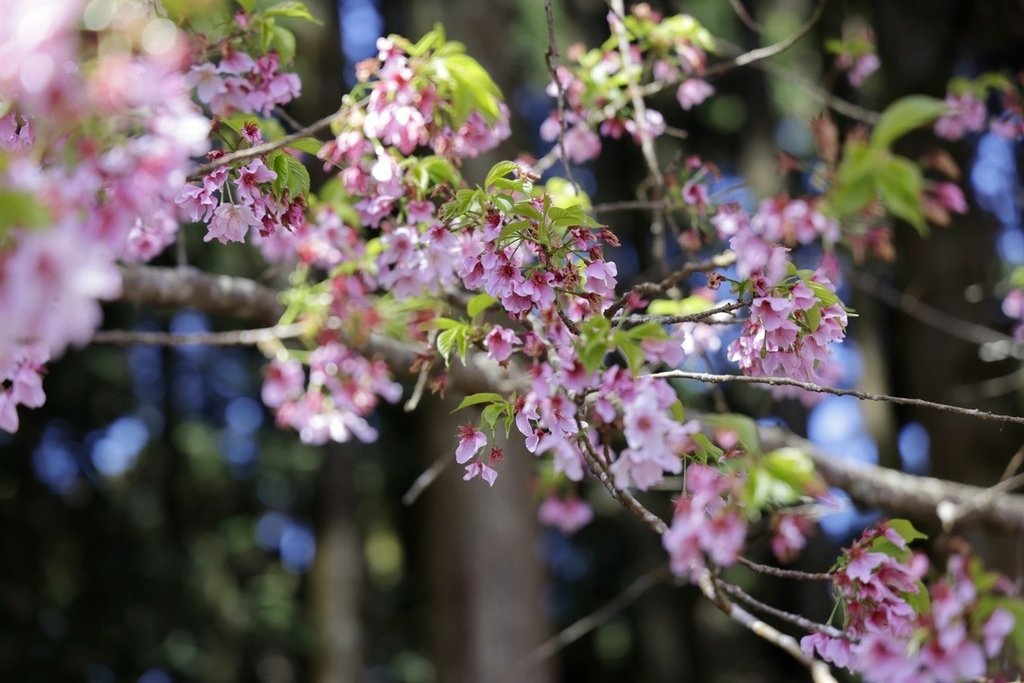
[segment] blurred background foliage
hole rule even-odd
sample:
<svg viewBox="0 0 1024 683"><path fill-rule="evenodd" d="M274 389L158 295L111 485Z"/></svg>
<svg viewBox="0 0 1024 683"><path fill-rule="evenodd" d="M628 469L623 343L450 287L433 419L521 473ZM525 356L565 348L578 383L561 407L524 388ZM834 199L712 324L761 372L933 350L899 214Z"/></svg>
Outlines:
<svg viewBox="0 0 1024 683"><path fill-rule="evenodd" d="M460 481L452 468L411 507L399 500L421 471L453 446L451 404L434 401L412 416L388 409L375 416L380 442L311 449L275 427L259 400L261 357L251 349L92 347L70 353L49 370L46 407L25 413L17 436L0 435L0 677L4 680L166 683L173 681L347 681L423 683L457 681L778 681L803 676L789 661L727 621L691 589L659 584L583 638L527 671L515 667L551 634L601 606L664 561L658 542L595 490L596 522L571 539L537 526L529 460L512 452L493 492ZM1023 66L1024 12L1016 2L834 0L807 39L773 61L794 77L770 78L757 69L736 70L715 82L720 95L690 113L681 112L669 92L651 103L690 137L660 149L666 162L682 150L716 162L726 178L746 177L751 197L806 187L783 187L776 165L779 148L799 158L811 152L807 120L821 108L793 79L824 82L832 61L821 46L860 20L875 27L883 67L859 93L836 81L836 93L875 109L911 91L941 96L949 76ZM536 130L552 105L544 93L546 32L542 0L320 0L308 4L326 25L295 24L304 94L289 113L305 123L332 111L353 79L353 63L374 53L375 37L392 32L418 37L437 20L492 72L513 108L513 136L500 155L545 152ZM1024 261L1019 215L1018 150L970 139L953 148L961 164L1003 169L974 180L968 194L988 199L996 214L974 212L925 242L906 226L897 226L899 262L875 275L954 315L1006 330L997 306L1006 267ZM765 418L781 419L830 450L972 483L994 482L1023 435L948 417L829 399L808 416L793 404L775 410L753 391L737 389L729 400ZM921 324L856 289L842 293L860 311L843 381L875 390L956 402L1003 412L1020 412L1019 382L1000 392L950 395L950 387L969 387L1016 370L1015 361L981 362L976 347ZM650 3L659 11L692 13L715 35L748 49L793 33L812 11L809 0L769 0L745 3L762 31L757 35L721 0ZM574 172L597 202L629 199L645 172L638 148L608 140L601 160ZM107 327L184 332L236 328L243 323L187 311L151 311L115 303L107 308ZM266 270L245 246L204 248L194 230L188 234L189 263L207 270L274 282L282 274ZM556 1L560 46L604 40L606 6L597 0ZM651 268L644 214L615 214L610 222L624 243L614 256L625 284ZM772 603L825 619L830 606L821 589L741 576L736 579ZM818 571L872 513L837 519L804 560ZM988 559L1015 573L1016 557L989 551ZM971 538L983 552L1017 539ZM227 0L184 4L208 12ZM924 135L906 140L909 152L928 144ZM466 170L478 180L491 157Z"/></svg>

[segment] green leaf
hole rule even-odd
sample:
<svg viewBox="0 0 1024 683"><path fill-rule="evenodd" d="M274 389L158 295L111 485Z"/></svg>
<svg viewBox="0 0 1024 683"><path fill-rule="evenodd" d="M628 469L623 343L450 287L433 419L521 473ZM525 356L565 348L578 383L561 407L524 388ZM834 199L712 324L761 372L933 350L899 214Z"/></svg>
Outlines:
<svg viewBox="0 0 1024 683"><path fill-rule="evenodd" d="M875 199L874 174L880 154L863 143L853 142L846 145L842 160L837 170L829 198L829 205L838 216L846 216L854 214Z"/></svg>
<svg viewBox="0 0 1024 683"><path fill-rule="evenodd" d="M274 16L303 19L318 25L323 25L322 21L311 14L305 4L296 0L285 0L269 7L263 13L270 18Z"/></svg>
<svg viewBox="0 0 1024 683"><path fill-rule="evenodd" d="M308 137L302 137L291 142L286 146L309 154L316 155L324 145L324 143L316 138Z"/></svg>
<svg viewBox="0 0 1024 683"><path fill-rule="evenodd" d="M437 317L424 324L428 328L447 330L453 328L461 324L460 322L449 318L441 317Z"/></svg>
<svg viewBox="0 0 1024 683"><path fill-rule="evenodd" d="M483 403L489 403L504 402L504 397L499 394L491 392L482 392L473 394L465 397L453 412L456 412L470 406L477 405Z"/></svg>
<svg viewBox="0 0 1024 683"><path fill-rule="evenodd" d="M461 329L461 324L443 331L437 336L436 345L439 352L447 365L450 363L450 356L452 351L456 348Z"/></svg>
<svg viewBox="0 0 1024 683"><path fill-rule="evenodd" d="M808 332L813 333L818 330L821 322L821 305L817 305L812 307L805 312L805 322Z"/></svg>
<svg viewBox="0 0 1024 683"><path fill-rule="evenodd" d="M481 418L484 423L493 431L498 418L506 411L508 404L504 402L494 403L489 405L483 410Z"/></svg>
<svg viewBox="0 0 1024 683"><path fill-rule="evenodd" d="M497 302L496 298L485 292L478 294L471 298L467 305L467 312L470 318L474 318L482 312Z"/></svg>
<svg viewBox="0 0 1024 683"><path fill-rule="evenodd" d="M647 313L654 316L679 316L692 315L710 309L713 303L703 296L690 296L680 300L657 299L652 301L648 306Z"/></svg>
<svg viewBox="0 0 1024 683"><path fill-rule="evenodd" d="M801 495L815 480L815 472L812 460L801 450L790 447L784 447L765 454L763 462L764 468L771 473L773 477L788 484Z"/></svg>
<svg viewBox="0 0 1024 683"><path fill-rule="evenodd" d="M276 173L276 177L271 183L273 191L276 197L280 197L289 180L290 166L286 160L289 155L279 152L274 152L268 158L267 166Z"/></svg>
<svg viewBox="0 0 1024 683"><path fill-rule="evenodd" d="M310 177L308 171L301 161L292 156L287 154L282 154L283 163L287 168L287 177L285 184L292 198L304 197L309 194L310 184Z"/></svg>
<svg viewBox="0 0 1024 683"><path fill-rule="evenodd" d="M44 226L50 222L51 218L46 208L38 203L33 194L5 189L0 189L0 232L12 228L32 228Z"/></svg>
<svg viewBox="0 0 1024 683"><path fill-rule="evenodd" d="M893 156L878 167L875 179L876 188L886 209L895 216L913 225L922 235L927 233L921 197L924 185L924 178L918 166L905 157Z"/></svg>
<svg viewBox="0 0 1024 683"><path fill-rule="evenodd" d="M909 544L916 540L926 540L928 536L915 528L911 522L905 519L890 519L885 524L899 535Z"/></svg>
<svg viewBox="0 0 1024 683"><path fill-rule="evenodd" d="M912 130L931 123L947 112L950 107L943 101L938 99L920 95L913 95L898 100L885 109L873 132L871 143L874 148L887 148L897 139Z"/></svg>
<svg viewBox="0 0 1024 683"><path fill-rule="evenodd" d="M816 281L808 281L807 284L823 307L826 307L841 304L841 301L837 295L825 285Z"/></svg>
<svg viewBox="0 0 1024 683"><path fill-rule="evenodd" d="M294 34L289 30L275 24L271 29L271 46L279 55L281 64L291 64L294 58L296 51L296 39Z"/></svg>
<svg viewBox="0 0 1024 683"><path fill-rule="evenodd" d="M749 417L737 414L722 414L718 415L710 415L703 417L702 421L715 427L728 429L736 432L740 443L744 450L750 453L756 453L760 451L760 445L756 423Z"/></svg>
<svg viewBox="0 0 1024 683"><path fill-rule="evenodd" d="M724 451L716 445L705 435L699 432L691 435L691 438L697 446L696 456L705 462L709 460L720 460L724 455Z"/></svg>
<svg viewBox="0 0 1024 683"><path fill-rule="evenodd" d="M444 55L439 61L438 76L448 82L451 97L454 107L455 125L461 125L472 111L477 110L489 121L494 122L500 115L499 104L502 98L501 91L484 68L473 58L461 52Z"/></svg>
<svg viewBox="0 0 1024 683"><path fill-rule="evenodd" d="M492 167L488 173L485 180L485 189L494 186L496 180L502 178L515 171L519 167L515 162L506 160L499 162Z"/></svg>
<svg viewBox="0 0 1024 683"><path fill-rule="evenodd" d="M252 12L256 4L256 0L237 0L238 4L247 12Z"/></svg>

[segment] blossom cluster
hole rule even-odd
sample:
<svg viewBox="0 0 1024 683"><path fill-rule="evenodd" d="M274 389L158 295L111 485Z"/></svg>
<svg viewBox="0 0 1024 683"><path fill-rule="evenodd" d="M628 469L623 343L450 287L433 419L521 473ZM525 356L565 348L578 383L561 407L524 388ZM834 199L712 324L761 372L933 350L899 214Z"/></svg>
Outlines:
<svg viewBox="0 0 1024 683"><path fill-rule="evenodd" d="M174 199L190 165L190 156L206 152L209 125L191 101L182 71L188 60L184 42L170 22L150 15L142 6L124 4L116 26L99 28L87 39L79 30L77 21L85 2L42 2L14 0L5 7L5 20L0 28L0 92L4 92L4 115L0 123L0 144L6 160L0 182L9 196L18 198L20 208L6 219L6 238L0 254L0 304L6 315L0 338L0 366L8 367L27 352L24 343L39 344L51 356L58 356L69 343L84 344L101 321L98 300L118 296L121 277L114 260L148 258L176 232ZM118 49L95 49L111 30L119 33Z"/></svg>
<svg viewBox="0 0 1024 683"><path fill-rule="evenodd" d="M217 64L210 62L194 65L187 74L187 84L195 89L198 100L207 106L214 115L223 117L236 113L258 113L268 117L273 111L274 107L286 104L299 96L301 92L301 82L297 74L281 71L281 57L275 52L268 52L255 59L247 52L225 45L225 53Z"/></svg>
<svg viewBox="0 0 1024 683"><path fill-rule="evenodd" d="M833 637L820 632L802 638L802 649L838 666L860 673L868 683L954 682L984 677L988 660L997 657L1015 624L1012 612L999 604L1000 600L1011 601L1012 584L993 576L983 576L962 554L949 557L946 572L926 586L921 582L928 569L927 557L908 550L906 534L884 521L879 527L868 529L841 559L832 577L847 616L843 637Z"/></svg>
<svg viewBox="0 0 1024 683"><path fill-rule="evenodd" d="M201 183L187 183L175 200L189 220L207 225L204 241L208 242L215 239L222 244L244 241L250 230L264 238L282 232L292 232L306 224L305 201L301 195L292 197L287 188L275 193L273 184L279 173L268 168L263 158L255 158L244 166L232 169L227 166L221 166L202 177ZM263 139L255 123L248 123L244 130L255 145ZM211 160L219 159L224 154L218 150L208 155Z"/></svg>
<svg viewBox="0 0 1024 683"><path fill-rule="evenodd" d="M365 420L377 406L381 397L392 403L401 397L401 385L393 381L386 365L380 361L371 361L338 342L329 341L310 352L308 381L302 363L295 360L273 361L268 367L262 391L263 403L275 409L278 426L295 428L305 443L322 444L328 441L345 442L354 437L364 442L376 440L378 431Z"/></svg>
<svg viewBox="0 0 1024 683"><path fill-rule="evenodd" d="M829 360L831 344L839 342L845 337L847 314L834 295L834 286L820 270L806 278L786 278L784 268L787 264L784 248L776 247L767 266L752 273L753 293L749 320L744 323L740 337L729 344L727 357L738 364L744 373L757 376L783 376L813 381L819 379L819 367Z"/></svg>
<svg viewBox="0 0 1024 683"><path fill-rule="evenodd" d="M555 98L561 91L565 106L560 120L558 111L552 111L542 124L540 131L542 139L553 142L561 134L567 161L582 163L596 158L601 152L600 135L617 140L627 133L639 144L644 137L653 138L662 135L666 129L663 114L645 106L642 120L633 107L625 79L637 80L648 63L653 84L659 89L677 87L676 98L681 108L687 111L700 104L714 93L714 87L704 79L710 36L693 17L678 15L667 20L645 3L638 3L625 19L631 41L625 59L613 41L598 49L588 51L576 46L569 53L576 63L573 68L558 67L546 93ZM614 35L621 18L609 12L608 21Z"/></svg>
<svg viewBox="0 0 1024 683"><path fill-rule="evenodd" d="M706 566L708 558L718 566L729 566L735 563L743 546L746 533L746 522L742 509L735 504L739 479L737 475L724 473L717 468L691 463L686 470L686 489L688 493L676 502L671 527L662 535L662 543L670 558L670 568L676 575L694 580Z"/></svg>
<svg viewBox="0 0 1024 683"><path fill-rule="evenodd" d="M999 74L986 73L973 80L961 78L952 80L945 101L950 110L935 122L934 131L936 135L948 140L958 140L970 133L977 133L989 130L1008 140L1020 140L1024 135L1024 113L1022 109L1019 85ZM994 114L990 113L985 101L994 89L997 103Z"/></svg>

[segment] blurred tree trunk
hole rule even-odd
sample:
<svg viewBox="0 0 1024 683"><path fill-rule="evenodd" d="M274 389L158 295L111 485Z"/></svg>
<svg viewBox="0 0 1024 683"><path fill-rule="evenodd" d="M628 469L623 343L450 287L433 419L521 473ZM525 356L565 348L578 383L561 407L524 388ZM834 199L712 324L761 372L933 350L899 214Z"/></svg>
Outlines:
<svg viewBox="0 0 1024 683"><path fill-rule="evenodd" d="M538 530L531 484L534 458L522 448L521 440L514 435L511 444L502 444L506 458L498 467L499 475L493 487L478 479L464 483L461 466L448 467L415 504L427 506L426 527L433 619L432 628L438 681L471 683L528 680L535 683L553 681L551 662L541 663L525 676L512 674L517 663L549 636L549 625L543 611L543 574L538 557ZM459 420L476 417L450 413L456 404L451 401L429 401L420 408L424 415L425 439L425 467L440 457L454 458L455 434Z"/></svg>
<svg viewBox="0 0 1024 683"><path fill-rule="evenodd" d="M310 601L316 641L314 645L314 681L321 683L337 683L362 680L362 624L360 614L360 596L363 583L362 548L356 517L356 500L352 477L353 446L332 444L325 460L321 488L321 515L316 557L310 581Z"/></svg>

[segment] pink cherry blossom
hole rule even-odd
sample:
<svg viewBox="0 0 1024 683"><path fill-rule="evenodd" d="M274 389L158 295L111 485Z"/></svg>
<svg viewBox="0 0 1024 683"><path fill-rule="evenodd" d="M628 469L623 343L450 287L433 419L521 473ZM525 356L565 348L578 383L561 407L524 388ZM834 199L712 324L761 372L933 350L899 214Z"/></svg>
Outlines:
<svg viewBox="0 0 1024 683"><path fill-rule="evenodd" d="M703 102L714 93L714 87L703 79L691 77L682 82L678 88L676 93L676 97L681 107L685 110L689 110Z"/></svg>
<svg viewBox="0 0 1024 683"><path fill-rule="evenodd" d="M563 499L550 494L538 508L538 516L541 523L558 528L563 534L568 535L575 533L580 529L590 523L593 518L593 511L589 505L574 495Z"/></svg>
<svg viewBox="0 0 1024 683"><path fill-rule="evenodd" d="M456 460L459 464L463 464L478 453L487 444L487 439L483 432L479 431L470 423L467 423L459 427L458 434L458 446L456 450Z"/></svg>

